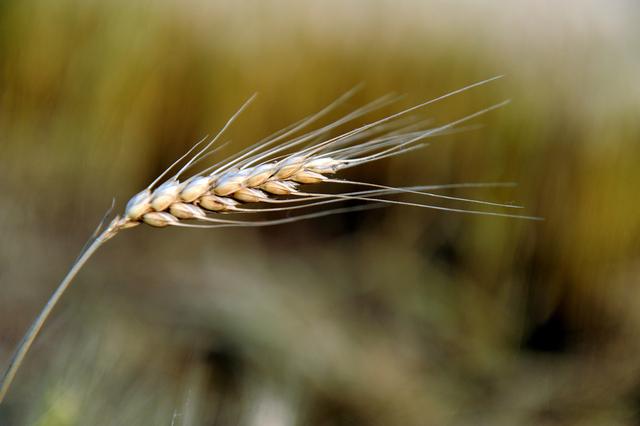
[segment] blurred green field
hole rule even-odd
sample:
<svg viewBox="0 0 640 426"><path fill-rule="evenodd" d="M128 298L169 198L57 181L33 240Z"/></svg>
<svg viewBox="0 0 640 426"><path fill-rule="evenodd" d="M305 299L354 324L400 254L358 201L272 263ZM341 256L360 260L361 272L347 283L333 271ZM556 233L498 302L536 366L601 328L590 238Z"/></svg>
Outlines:
<svg viewBox="0 0 640 426"><path fill-rule="evenodd" d="M543 223L406 208L393 208L328 217L274 228L200 231L138 227L111 240L86 266L37 341L0 412L0 425L47 425L632 425L640 422L640 119L640 9L633 1L475 1L411 0L243 1L3 0L0 6L0 367L5 367L16 344L67 269L114 196L117 209L202 136L215 133L246 98L258 91L258 99L229 132L230 145L220 152L220 159L319 109L356 84L365 84L343 112L389 93L407 94L399 104L386 108L375 118L495 75L506 74L502 80L438 103L423 113L441 124L509 98L511 105L473 121L480 129L438 138L424 150L354 170L349 176L373 182L402 185L466 182L518 182L517 188L461 190L450 194L525 205L525 213L545 217Z"/></svg>

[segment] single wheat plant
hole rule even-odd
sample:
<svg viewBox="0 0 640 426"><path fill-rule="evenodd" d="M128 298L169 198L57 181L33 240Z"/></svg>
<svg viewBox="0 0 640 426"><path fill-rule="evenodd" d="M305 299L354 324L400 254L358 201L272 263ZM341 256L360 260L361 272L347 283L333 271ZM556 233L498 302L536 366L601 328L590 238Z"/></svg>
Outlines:
<svg viewBox="0 0 640 426"><path fill-rule="evenodd" d="M463 183L443 185L399 187L341 179L338 175L345 169L412 151L424 147L428 138L465 130L460 125L508 103L502 102L437 127L429 127L429 122L409 114L436 102L500 78L494 77L467 86L332 137L331 132L397 100L396 95L385 96L348 113L337 120L323 126L310 130L316 122L353 96L357 88L351 90L318 112L197 173L189 172L225 145L219 143L226 130L254 99L255 95L245 102L213 139L205 138L195 145L127 203L123 213L112 218L110 209L66 275L20 342L0 382L0 403L3 401L31 345L59 300L79 271L102 244L123 230L144 224L159 228L168 226L190 228L255 227L278 225L335 214L390 205L400 205L465 213L525 219L539 219L535 217L488 210L465 209L398 200L397 195L416 194L421 196L468 203L491 208L516 209L520 206L437 194L438 190L454 188L509 185L497 183ZM304 209L342 203L355 200L358 205L316 210L304 214ZM263 220L253 218L264 212L279 212L287 216L279 219ZM319 183L328 183L338 190L330 192L320 192L312 188ZM340 191L343 187L361 189L357 191Z"/></svg>

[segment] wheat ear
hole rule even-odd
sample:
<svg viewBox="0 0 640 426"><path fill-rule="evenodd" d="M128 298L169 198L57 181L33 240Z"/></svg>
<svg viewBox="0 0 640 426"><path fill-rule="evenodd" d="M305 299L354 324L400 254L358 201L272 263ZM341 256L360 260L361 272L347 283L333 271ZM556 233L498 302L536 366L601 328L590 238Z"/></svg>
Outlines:
<svg viewBox="0 0 640 426"><path fill-rule="evenodd" d="M79 271L101 245L120 231L143 223L156 227L176 226L198 228L271 226L329 215L390 205L400 205L465 213L538 220L536 217L491 211L465 209L388 199L399 194L409 194L492 207L516 209L520 206L442 195L432 191L458 187L502 186L502 183L474 183L405 187L394 187L368 182L358 182L329 177L344 169L398 155L426 146L425 139L463 130L459 125L506 104L502 102L438 127L425 128L430 122L408 115L413 112L446 98L487 83L501 77L494 77L462 88L341 134L329 137L335 129L397 100L393 95L385 96L351 112L331 123L299 135L303 131L351 97L357 88L351 90L323 109L220 162L182 180L181 176L221 147L214 147L226 130L254 99L254 95L229 119L217 135L208 142L201 140L156 178L149 186L129 200L123 213L108 221L109 211L19 344L0 382L0 403L3 401L28 351L57 303ZM251 220L251 213L270 212L286 212L354 200L366 204L318 211L271 220ZM371 189L349 192L325 193L306 191L305 186L324 182L340 187L346 185L367 187ZM170 178L165 177L184 162ZM221 214L232 215L228 220L220 218Z"/></svg>

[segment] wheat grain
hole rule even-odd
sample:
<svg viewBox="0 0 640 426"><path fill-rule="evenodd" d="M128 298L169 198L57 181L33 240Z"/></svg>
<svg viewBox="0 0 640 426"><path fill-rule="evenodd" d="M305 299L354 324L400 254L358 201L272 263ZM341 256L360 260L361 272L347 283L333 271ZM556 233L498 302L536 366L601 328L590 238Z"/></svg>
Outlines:
<svg viewBox="0 0 640 426"><path fill-rule="evenodd" d="M331 123L298 136L294 136L315 122L352 96L356 89L351 90L323 109L224 160L180 181L182 175L220 149L215 145L227 129L254 99L255 94L228 120L216 136L206 143L206 139L201 140L157 177L149 186L131 198L122 213L107 221L109 211L86 246L21 341L0 383L0 404L4 398L26 354L49 315L78 272L98 247L121 231L143 223L155 227L176 226L198 228L271 226L329 215L389 205L400 205L465 213L531 219L536 217L491 211L472 210L389 199L400 194L412 194L447 200L513 209L517 206L438 194L431 191L459 187L499 186L504 184L477 184L471 183L406 187L394 187L368 182L360 182L330 177L345 169L405 153L425 146L424 139L460 131L459 125L506 104L502 102L438 127L428 128L429 121L416 119L408 114L446 98L500 78L494 77L465 87L333 137L328 136L335 129L397 100L393 95L385 96L351 112ZM325 210L271 220L253 220L256 212L285 212L354 200L370 204ZM306 191L307 187L320 183L364 186L372 189L358 191L321 193ZM185 162L174 175L161 182L180 162Z"/></svg>

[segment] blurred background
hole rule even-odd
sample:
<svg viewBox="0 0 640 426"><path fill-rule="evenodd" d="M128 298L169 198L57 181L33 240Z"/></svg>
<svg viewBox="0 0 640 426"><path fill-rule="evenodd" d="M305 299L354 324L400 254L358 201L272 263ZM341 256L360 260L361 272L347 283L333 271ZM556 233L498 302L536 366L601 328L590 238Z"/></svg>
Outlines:
<svg viewBox="0 0 640 426"><path fill-rule="evenodd" d="M536 222L401 207L334 216L273 228L204 230L136 228L121 234L102 248L80 274L34 346L0 410L0 425L631 425L640 423L640 204L638 200L640 145L640 7L633 1L362 0L303 2L288 0L139 0L2 0L0 9L0 365L3 369L20 338L36 316L115 196L117 210L193 143L217 131L246 98L259 91L258 100L236 121L220 159L319 109L359 82L365 84L343 112L392 92L407 95L375 118L500 73L506 78L434 105L423 113L441 124L509 98L512 104L474 121L481 129L438 138L425 150L354 170L349 176L373 182L402 185L466 182L518 182L517 188L459 190L450 194L525 205L525 213L546 218Z"/></svg>

